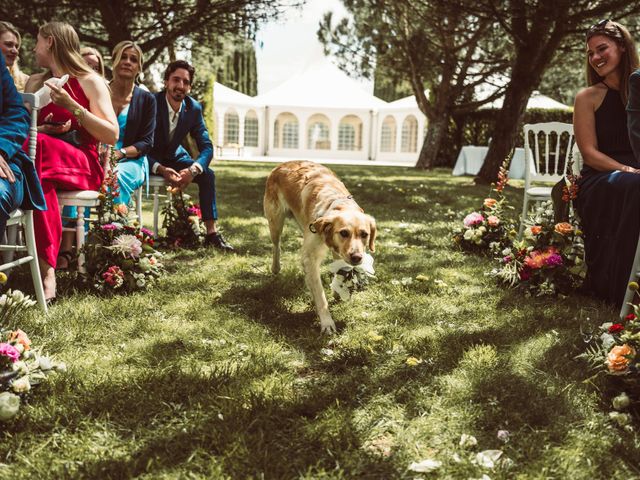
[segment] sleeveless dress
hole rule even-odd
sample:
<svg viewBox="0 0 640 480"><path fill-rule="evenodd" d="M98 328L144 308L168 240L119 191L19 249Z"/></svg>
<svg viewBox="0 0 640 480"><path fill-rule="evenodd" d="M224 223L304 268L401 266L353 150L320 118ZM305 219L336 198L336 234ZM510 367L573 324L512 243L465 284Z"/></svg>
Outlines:
<svg viewBox="0 0 640 480"><path fill-rule="evenodd" d="M131 202L131 196L134 191L143 185L148 177L147 164L147 159L145 155L137 158L120 159L116 167L117 176L119 187L119 197L113 200L116 203L122 203L129 206ZM117 118L119 126L119 138L114 148L117 150L127 145L123 145L129 112L131 104L128 104L120 113Z"/></svg>
<svg viewBox="0 0 640 480"><path fill-rule="evenodd" d="M71 112L50 102L40 111L38 121L40 125L48 115L52 114L52 121L64 121L71 120L71 130L77 132L78 146L73 145L59 138L42 133L37 134L36 169L41 182L47 207L47 211L34 211L34 225L38 255L55 268L62 235L62 223L56 190L99 190L104 176L103 169L98 157L98 142L77 121ZM70 78L64 88L76 102L88 110L90 103L77 78ZM29 150L26 142L22 149Z"/></svg>
<svg viewBox="0 0 640 480"><path fill-rule="evenodd" d="M640 174L617 171L600 172L585 165L581 173L576 205L580 216L585 236L585 252L587 267L586 287L602 299L618 307L622 304L634 257L640 228ZM607 88L607 92L602 103L595 112L595 122L598 150L621 163L636 168L640 167L633 154L628 135L626 110L618 91Z"/></svg>

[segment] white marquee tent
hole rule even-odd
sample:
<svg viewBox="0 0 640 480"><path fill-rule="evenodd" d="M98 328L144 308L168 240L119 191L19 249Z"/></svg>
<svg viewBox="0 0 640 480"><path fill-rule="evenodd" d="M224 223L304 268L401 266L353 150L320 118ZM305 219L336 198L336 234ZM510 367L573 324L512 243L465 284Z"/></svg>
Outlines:
<svg viewBox="0 0 640 480"><path fill-rule="evenodd" d="M418 108L415 97L410 96L388 103L368 93L356 82L324 58L272 90L255 97L250 97L218 83L214 86L214 100L218 130L217 135L218 151L225 155L264 156L317 159L356 160L376 160L388 162L410 162L416 160L426 129L426 118ZM535 91L526 108L570 108ZM502 99L492 102L490 107L499 108Z"/></svg>

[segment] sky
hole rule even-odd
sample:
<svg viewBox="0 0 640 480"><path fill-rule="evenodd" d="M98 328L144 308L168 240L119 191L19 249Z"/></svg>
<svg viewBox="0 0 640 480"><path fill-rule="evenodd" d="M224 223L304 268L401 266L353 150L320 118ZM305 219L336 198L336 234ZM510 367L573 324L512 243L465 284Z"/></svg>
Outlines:
<svg viewBox="0 0 640 480"><path fill-rule="evenodd" d="M340 0L307 0L306 5L301 9L289 9L285 15L278 21L265 24L258 32L256 36L256 51L258 75L258 93L262 94L270 90L324 56L322 46L317 37L318 24L326 11L334 11L334 22L347 14ZM362 87L372 93L372 83L365 81Z"/></svg>

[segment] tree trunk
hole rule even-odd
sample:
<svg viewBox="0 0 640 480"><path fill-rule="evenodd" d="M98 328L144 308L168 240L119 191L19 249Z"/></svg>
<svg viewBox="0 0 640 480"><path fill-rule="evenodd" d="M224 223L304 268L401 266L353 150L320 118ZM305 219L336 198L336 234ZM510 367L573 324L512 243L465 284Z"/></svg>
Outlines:
<svg viewBox="0 0 640 480"><path fill-rule="evenodd" d="M420 169L430 169L434 167L440 148L441 143L445 136L447 131L447 127L449 118L449 114L437 114L435 118L429 121L427 132L415 168Z"/></svg>

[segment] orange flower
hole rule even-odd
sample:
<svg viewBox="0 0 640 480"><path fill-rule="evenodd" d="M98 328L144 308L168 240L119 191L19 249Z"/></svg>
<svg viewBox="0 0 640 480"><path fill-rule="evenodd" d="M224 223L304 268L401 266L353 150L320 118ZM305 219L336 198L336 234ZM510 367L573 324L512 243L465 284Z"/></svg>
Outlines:
<svg viewBox="0 0 640 480"><path fill-rule="evenodd" d="M484 207L488 208L492 208L497 204L497 200L493 198L485 198L484 203Z"/></svg>
<svg viewBox="0 0 640 480"><path fill-rule="evenodd" d="M635 349L627 344L624 344L620 346L614 346L608 354L606 363L610 372L615 373L622 373L626 371L630 362L630 357L634 357L636 353Z"/></svg>
<svg viewBox="0 0 640 480"><path fill-rule="evenodd" d="M542 229L542 227L538 225L535 225L531 227L531 232L533 235L537 235L541 233Z"/></svg>
<svg viewBox="0 0 640 480"><path fill-rule="evenodd" d="M555 225L554 230L558 233L562 235L567 235L573 232L573 228L572 225L566 222L562 222Z"/></svg>
<svg viewBox="0 0 640 480"><path fill-rule="evenodd" d="M15 341L19 344L23 345L25 351L30 349L31 342L25 332L19 329L13 332L12 332L10 336L9 341Z"/></svg>
<svg viewBox="0 0 640 480"><path fill-rule="evenodd" d="M126 216L128 213L128 207L125 205L127 204L119 204L115 206L116 212L124 216Z"/></svg>

